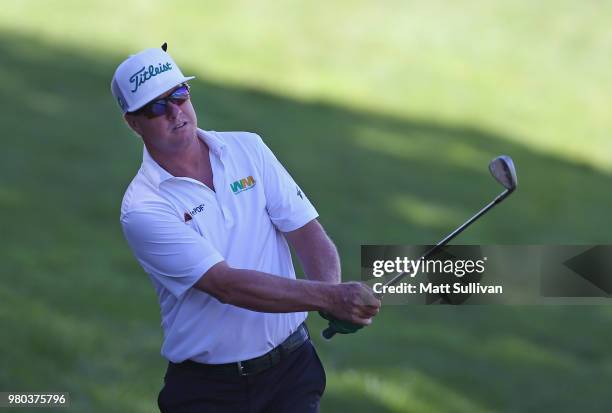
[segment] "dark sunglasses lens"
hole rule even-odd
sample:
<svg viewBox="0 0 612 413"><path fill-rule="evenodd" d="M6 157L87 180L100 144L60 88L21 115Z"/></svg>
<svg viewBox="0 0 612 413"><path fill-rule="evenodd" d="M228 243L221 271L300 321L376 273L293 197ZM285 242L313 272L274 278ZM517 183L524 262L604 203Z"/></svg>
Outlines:
<svg viewBox="0 0 612 413"><path fill-rule="evenodd" d="M160 116L166 113L166 102L164 101L157 101L159 102L155 102L150 105L150 114L153 116Z"/></svg>
<svg viewBox="0 0 612 413"><path fill-rule="evenodd" d="M190 94L189 95L189 90L187 86L182 86L180 87L174 91L170 97L172 99L185 100L189 98Z"/></svg>
<svg viewBox="0 0 612 413"><path fill-rule="evenodd" d="M167 107L167 103L169 100L177 104L181 104L185 101L190 97L189 91L189 87L185 85L174 90L174 91L171 95L167 97L151 103L144 108L143 112L148 118L152 118L166 114Z"/></svg>

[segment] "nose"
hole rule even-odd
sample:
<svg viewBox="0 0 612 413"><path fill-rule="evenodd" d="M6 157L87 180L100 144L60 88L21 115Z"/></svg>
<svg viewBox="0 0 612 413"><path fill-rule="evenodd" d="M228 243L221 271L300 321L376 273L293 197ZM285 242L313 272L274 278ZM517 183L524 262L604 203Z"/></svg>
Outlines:
<svg viewBox="0 0 612 413"><path fill-rule="evenodd" d="M168 100L166 104L166 116L170 119L176 119L178 115L180 112L180 107L178 104L171 102L173 101Z"/></svg>

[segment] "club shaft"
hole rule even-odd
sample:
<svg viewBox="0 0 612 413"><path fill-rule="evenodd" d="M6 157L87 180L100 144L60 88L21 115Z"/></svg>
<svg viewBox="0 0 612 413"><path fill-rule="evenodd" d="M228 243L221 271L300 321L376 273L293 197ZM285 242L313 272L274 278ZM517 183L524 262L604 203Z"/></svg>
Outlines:
<svg viewBox="0 0 612 413"><path fill-rule="evenodd" d="M500 194L492 201L484 207L460 226L441 240L434 246L424 253L417 261L424 259L432 255L438 251L449 242L462 232L474 222L507 197L513 190L507 189ZM409 270L398 274L384 284L385 287L395 284L406 276L411 274L411 268ZM384 296L384 292L376 295L376 297L380 299ZM412 267L411 262L410 265Z"/></svg>

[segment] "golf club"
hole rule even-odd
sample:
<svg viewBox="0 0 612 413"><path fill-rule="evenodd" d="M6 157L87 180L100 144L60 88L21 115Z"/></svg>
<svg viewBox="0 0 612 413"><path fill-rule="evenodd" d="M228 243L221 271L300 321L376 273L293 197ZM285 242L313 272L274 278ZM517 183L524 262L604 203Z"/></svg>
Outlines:
<svg viewBox="0 0 612 413"><path fill-rule="evenodd" d="M501 202L515 190L518 184L515 166L511 158L506 155L502 155L493 159L489 164L489 170L491 175L506 189L501 193L492 201L452 232L423 254L417 261L427 258L435 253L463 231L474 222L495 206ZM410 270L398 274L385 283L384 287L393 285L411 273ZM322 335L325 339L329 339L338 332L333 326L332 320L330 320L330 326L322 331ZM377 299L382 299L385 293L376 294Z"/></svg>

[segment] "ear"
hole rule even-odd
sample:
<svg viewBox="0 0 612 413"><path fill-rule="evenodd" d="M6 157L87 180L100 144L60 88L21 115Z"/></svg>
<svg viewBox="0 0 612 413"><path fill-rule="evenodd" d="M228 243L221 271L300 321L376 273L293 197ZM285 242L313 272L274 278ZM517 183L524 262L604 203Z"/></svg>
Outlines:
<svg viewBox="0 0 612 413"><path fill-rule="evenodd" d="M140 136L142 136L142 130L138 117L128 113L124 113L124 119L130 128L136 133Z"/></svg>

